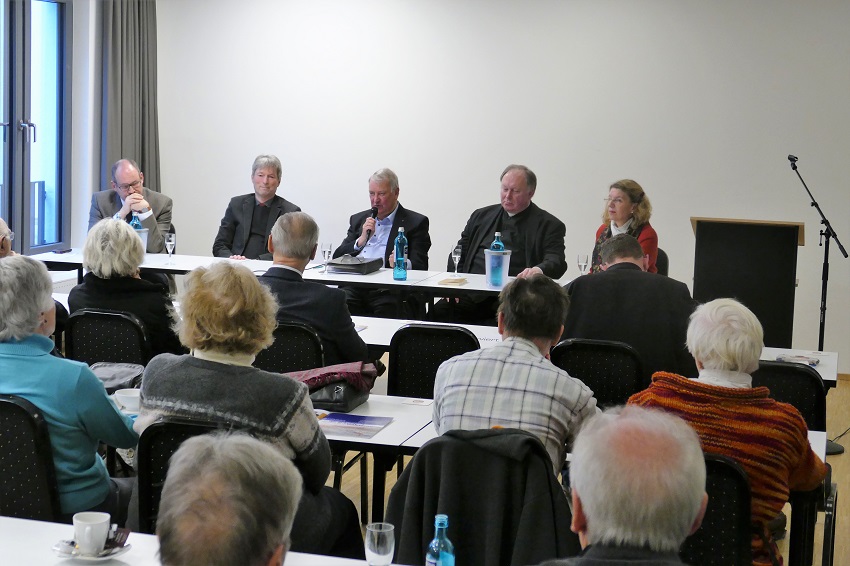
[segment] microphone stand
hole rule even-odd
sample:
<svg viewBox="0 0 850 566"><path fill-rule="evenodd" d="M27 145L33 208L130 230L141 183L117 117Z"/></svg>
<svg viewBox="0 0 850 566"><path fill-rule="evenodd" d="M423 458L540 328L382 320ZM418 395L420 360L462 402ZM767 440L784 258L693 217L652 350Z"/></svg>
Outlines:
<svg viewBox="0 0 850 566"><path fill-rule="evenodd" d="M831 225L800 174L796 164L798 158L789 154L788 159L792 169L797 175L805 189L811 201L811 206L816 209L821 218L821 223L825 228L819 231L820 239L819 245L824 246L824 255L822 271L822 281L820 315L818 347L818 351L823 351L824 345L828 282L829 266L829 256L830 240L834 238L838 247L844 258L848 258L848 254ZM844 446L827 439L827 455L840 454L844 452Z"/></svg>

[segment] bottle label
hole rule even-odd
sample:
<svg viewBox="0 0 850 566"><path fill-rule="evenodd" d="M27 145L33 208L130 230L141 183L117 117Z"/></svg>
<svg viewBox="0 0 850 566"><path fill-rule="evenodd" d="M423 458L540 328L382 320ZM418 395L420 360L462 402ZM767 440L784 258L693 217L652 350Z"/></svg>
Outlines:
<svg viewBox="0 0 850 566"><path fill-rule="evenodd" d="M443 552L441 552L439 558L435 558L431 556L426 556L426 566L454 566L455 562L454 555Z"/></svg>

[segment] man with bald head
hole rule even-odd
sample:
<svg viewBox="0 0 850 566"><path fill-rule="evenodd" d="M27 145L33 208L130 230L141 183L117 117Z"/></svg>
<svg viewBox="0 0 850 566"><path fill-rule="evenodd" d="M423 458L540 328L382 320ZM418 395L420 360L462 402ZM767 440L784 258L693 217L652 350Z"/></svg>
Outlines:
<svg viewBox="0 0 850 566"><path fill-rule="evenodd" d="M148 228L147 253L163 253L165 249L164 242L165 234L170 231L172 219L172 200L168 197L143 186L144 176L138 165L133 160L124 158L118 161L112 166L111 173L112 177L111 188L95 193L92 197L88 227L89 231L99 221L105 218L113 218L130 222L133 212L137 212L143 228Z"/></svg>

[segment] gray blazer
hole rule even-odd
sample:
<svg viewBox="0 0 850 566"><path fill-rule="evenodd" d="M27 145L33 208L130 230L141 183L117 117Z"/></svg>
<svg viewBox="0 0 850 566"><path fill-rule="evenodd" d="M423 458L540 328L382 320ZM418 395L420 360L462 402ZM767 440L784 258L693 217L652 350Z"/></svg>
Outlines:
<svg viewBox="0 0 850 566"><path fill-rule="evenodd" d="M164 235L170 230L172 219L172 200L163 194L152 191L147 188L143 188L143 196L150 206L153 214L141 222L143 227L148 229L147 253L161 253L165 252ZM112 189L107 189L93 194L91 204L88 227L89 231L99 220L113 217L120 209L122 205L120 198L116 191Z"/></svg>

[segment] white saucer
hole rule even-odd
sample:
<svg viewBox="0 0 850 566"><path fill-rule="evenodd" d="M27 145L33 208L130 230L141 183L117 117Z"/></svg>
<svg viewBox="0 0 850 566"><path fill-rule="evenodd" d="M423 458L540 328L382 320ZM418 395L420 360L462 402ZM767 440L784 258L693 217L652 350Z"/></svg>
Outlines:
<svg viewBox="0 0 850 566"><path fill-rule="evenodd" d="M74 545L73 541L61 540L54 545L52 549L56 555L63 558L67 558L80 561L97 562L106 561L124 554L130 550L131 545L126 543L124 547L105 550L96 556L87 556L79 555Z"/></svg>

